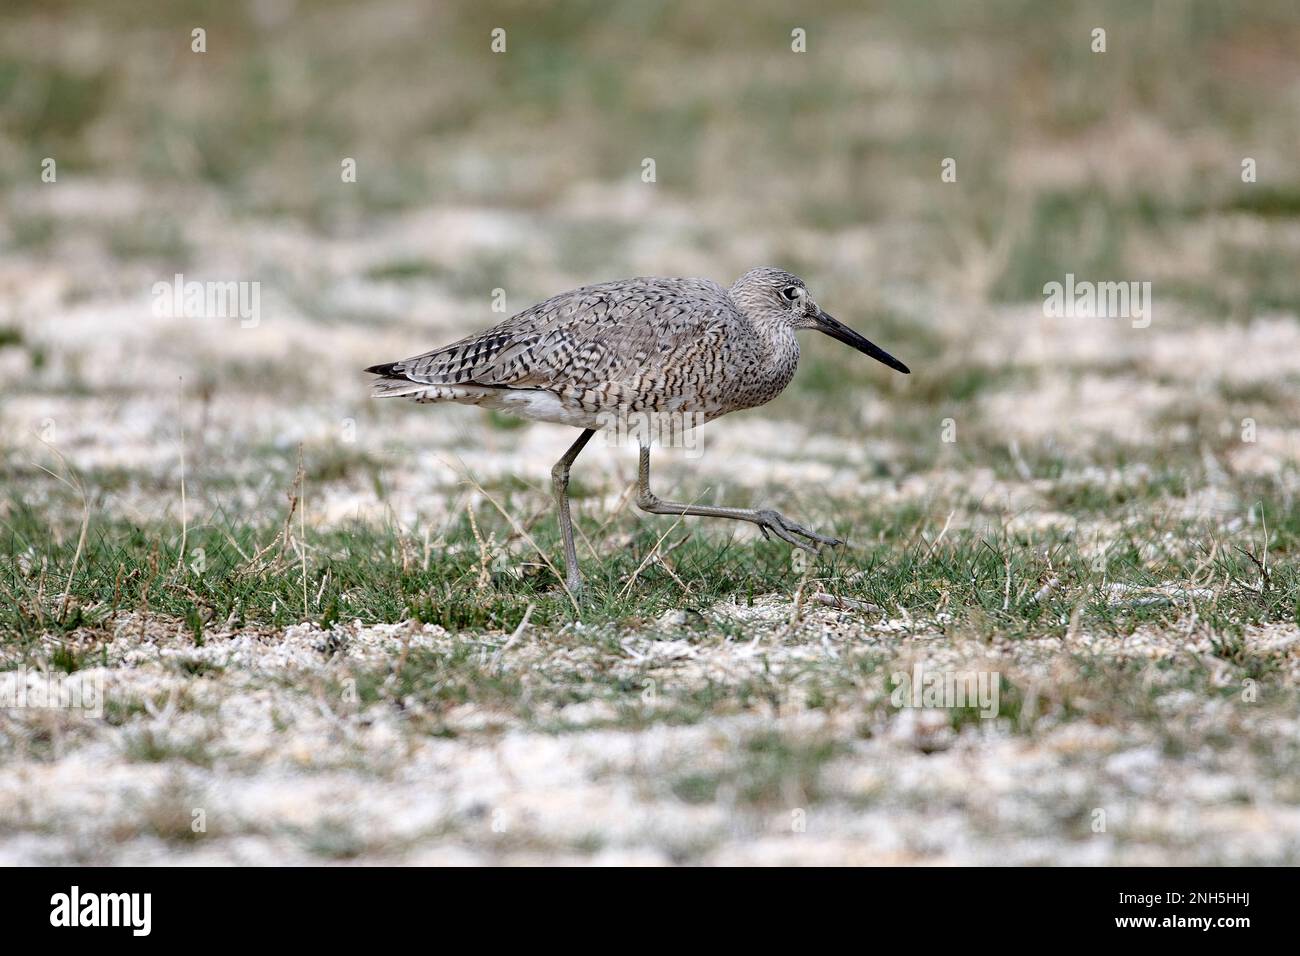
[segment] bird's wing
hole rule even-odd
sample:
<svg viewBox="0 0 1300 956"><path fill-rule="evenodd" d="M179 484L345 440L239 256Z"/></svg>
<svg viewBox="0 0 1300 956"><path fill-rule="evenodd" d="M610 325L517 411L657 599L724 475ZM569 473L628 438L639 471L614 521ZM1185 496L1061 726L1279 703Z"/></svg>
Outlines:
<svg viewBox="0 0 1300 956"><path fill-rule="evenodd" d="M619 380L663 362L672 353L706 332L726 310L735 309L724 288L708 280L643 278L585 287L557 295L480 333L408 359L367 369L388 378L428 384L455 384L518 388L585 386Z"/></svg>

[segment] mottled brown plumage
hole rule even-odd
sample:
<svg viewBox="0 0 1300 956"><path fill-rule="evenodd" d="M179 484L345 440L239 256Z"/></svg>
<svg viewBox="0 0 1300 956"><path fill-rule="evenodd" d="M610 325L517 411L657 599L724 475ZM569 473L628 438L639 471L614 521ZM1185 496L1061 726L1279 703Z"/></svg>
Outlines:
<svg viewBox="0 0 1300 956"><path fill-rule="evenodd" d="M592 285L557 295L478 334L417 356L367 369L381 377L372 386L376 396L398 396L422 403L450 401L496 408L535 419L582 427L584 433L552 472L565 540L568 588L574 593L581 587L568 512L567 489L568 467L594 431L637 413L687 417L693 424L770 401L784 389L795 373L799 356L796 329L816 328L906 373L903 365L819 309L796 275L763 267L744 274L728 290L707 279L641 278ZM643 444L639 486L641 507L660 513L709 515L750 521L795 545L815 550L795 535L820 543L839 543L804 529L775 512L679 505L654 498L648 487L648 446Z"/></svg>

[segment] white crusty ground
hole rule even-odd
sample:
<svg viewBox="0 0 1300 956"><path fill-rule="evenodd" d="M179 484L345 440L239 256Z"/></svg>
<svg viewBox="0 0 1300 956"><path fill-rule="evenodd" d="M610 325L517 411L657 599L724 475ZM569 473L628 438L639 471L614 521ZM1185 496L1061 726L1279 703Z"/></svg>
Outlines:
<svg viewBox="0 0 1300 956"><path fill-rule="evenodd" d="M1177 679L1201 668L1227 682L1193 611L1173 630L985 644L941 633L942 622L803 605L795 625L790 593L684 624L672 615L641 632L595 635L575 625L560 634L461 634L413 624L214 632L196 649L178 621L121 615L99 669L118 723L58 711L0 710L0 864L63 863L804 863L1272 864L1300 862L1296 719L1268 701L1194 695ZM289 222L239 223L213 195L166 196L111 179L13 192L11 211L64 217L55 250L0 259L5 319L48 355L36 371L25 349L0 349L0 448L11 463L57 465L43 436L79 471L122 469L129 477L95 506L135 520L178 520L182 425L190 521L221 505L247 515L280 516L298 446L376 461L388 495L380 501L365 468L307 492L306 519L316 528L358 517L432 526L464 507L463 468L481 482L516 475L545 493L550 465L573 436L562 426L489 429L480 410L374 403L360 368L420 351L496 320L487 299L455 294L438 278L394 283L363 278L370 267L420 257L452 274L486 255L520 254L516 280L537 297L581 281L540 252L546 237L530 216L473 208L435 208L375 221L361 236L325 239ZM1214 410L1225 430L1256 414L1259 437L1212 464L1226 474L1269 476L1294 492L1300 437L1293 416L1207 397L1207 383L1288 385L1300 371L1296 318L1262 315L1247 326L1197 324L1170 309L1145 330L1045 319L1037 307L985 309L975 339L961 325L965 302L934 302L922 318L976 360L1022 372L983 391L957 426L1085 453L1117 438L1140 441L1189 404ZM871 433L891 406L866 387L859 407L845 411L864 427L859 441L809 431L798 403L737 415L705 429L703 458L660 455L656 480L816 515L822 494L886 509L921 503L935 517L927 535L993 522L1013 533L1072 528L1085 555L1109 548L1133 515L1083 521L1049 503L1056 481L1006 479L955 451L925 473L875 471L905 450ZM539 693L533 718L477 701L431 715L419 700L358 706L339 697L337 684L361 668L388 668L407 649L468 643L526 685L588 687L600 673L653 683L663 707L692 689L774 680L787 692L780 707L635 726L605 696L563 706ZM1104 687L1089 719L1039 721L1029 733L1003 720L953 732L945 713L889 709L883 675L912 667L991 667L1044 692L1073 684L1078 657L1147 662L1162 722L1126 725L1104 720ZM184 200L188 243L202 253L188 277L289 275L264 287L259 326L153 317L147 293L159 270L106 256L98 230ZM555 215L575 222L616 211L641 227L636 258L645 273L709 272L689 237L702 215L662 197L647 217L643 192L587 184L557 201ZM745 741L768 733L804 748L834 742L811 795L795 773L757 801L745 797ZM574 472L593 493L585 506L612 509L634 474L634 453L593 444ZM1253 529L1251 507L1214 480L1165 506L1230 531ZM882 235L867 229L791 237L802 255L849 269L878 255ZM1294 625L1247 630L1247 646L1277 662L1276 693L1295 695L1300 666ZM863 655L886 663L837 707L812 707L807 675L844 674ZM1142 464L1065 474L1058 482L1110 487L1151 477ZM1113 602L1186 599L1187 581L1135 592L1116 581ZM67 507L66 491L34 482L23 494L34 508ZM720 781L711 800L683 799L681 780L701 775ZM742 236L735 255L766 259L761 240ZM1106 811L1105 833L1089 827L1095 809ZM202 839L190 830L197 809L207 821ZM1185 556L1190 542L1167 540L1168 553ZM853 304L822 302L849 321ZM725 620L754 638L725 638Z"/></svg>
<svg viewBox="0 0 1300 956"><path fill-rule="evenodd" d="M278 634L252 629L211 636L197 649L177 626L123 614L106 649L107 667L83 671L83 679L104 678L107 699L142 704L120 727L61 711L7 711L1 735L8 755L0 789L0 863L175 863L276 864L328 861L465 864L546 862L755 864L1020 863L1126 864L1295 862L1300 851L1300 814L1294 765L1298 717L1231 697L1207 699L1174 687L1153 697L1170 727L1195 740L1202 728L1250 737L1252 747L1211 746L1172 757L1152 729L1093 720L1047 721L1028 736L1003 719L954 733L944 712L889 708L884 677L859 689L860 703L819 710L800 705L797 691L778 712L726 715L687 725L616 726L616 705L601 698L543 710L559 732L522 721L507 710L468 702L441 714L443 736L429 736L418 701L360 706L340 698L339 682L362 667L387 665L409 648L435 650L473 639L490 662L507 640L504 634L450 635L436 626L296 626ZM655 686L665 702L681 687L737 684L767 675L798 688L797 673L838 667L864 653L883 655L884 672L975 667L1003 672L1023 686L1057 686L1073 666L1059 640L983 643L945 639L927 622L868 621L858 614L807 606L793 629L789 602L773 597L746 609L719 607L709 614L759 626L757 641L730 641L664 620L652 634L624 636L616 650L528 633L502 652L494 665L525 680L542 668L580 688L595 667ZM822 766L815 801L792 776L762 803L747 802L725 784L728 768L743 767L743 741L773 732L790 741L836 742L841 749ZM1123 640L1076 635L1069 651L1103 658L1163 661L1191 654L1213 667L1209 640L1190 622L1181 634L1142 630ZM1272 627L1248 632L1248 647L1278 656L1290 687L1300 675L1300 628ZM686 803L672 787L684 774L723 774L714 800ZM170 756L155 762L138 757L145 736ZM1106 811L1106 832L1093 833L1088 822L1097 808ZM196 810L207 824L201 839L189 838ZM192 678L180 661L219 667Z"/></svg>

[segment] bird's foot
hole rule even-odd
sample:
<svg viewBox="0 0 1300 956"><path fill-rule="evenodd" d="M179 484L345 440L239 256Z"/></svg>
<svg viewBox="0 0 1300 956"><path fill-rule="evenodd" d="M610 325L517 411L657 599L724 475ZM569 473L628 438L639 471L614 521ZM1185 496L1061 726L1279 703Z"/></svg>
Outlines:
<svg viewBox="0 0 1300 956"><path fill-rule="evenodd" d="M764 509L756 512L757 524L764 537L770 539L770 532L793 546L798 547L815 554L820 549L815 545L836 546L845 543L837 538L825 536L805 528L774 510ZM797 536L808 539L808 541L800 540Z"/></svg>

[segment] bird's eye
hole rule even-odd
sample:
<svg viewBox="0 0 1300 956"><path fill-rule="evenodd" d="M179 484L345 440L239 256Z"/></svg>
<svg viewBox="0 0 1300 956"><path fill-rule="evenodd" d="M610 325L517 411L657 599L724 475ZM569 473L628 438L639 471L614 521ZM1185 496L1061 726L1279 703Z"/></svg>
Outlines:
<svg viewBox="0 0 1300 956"><path fill-rule="evenodd" d="M790 286L781 291L782 296L791 302L796 301L803 291L798 287L794 286Z"/></svg>

